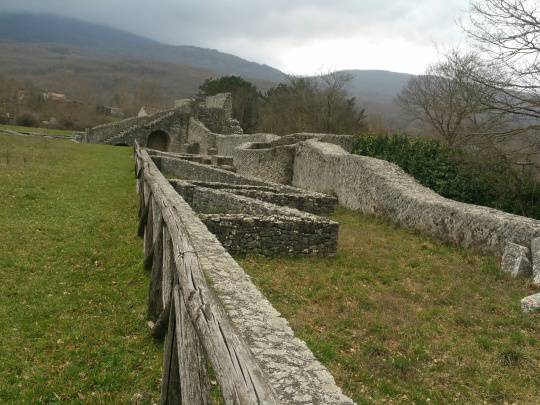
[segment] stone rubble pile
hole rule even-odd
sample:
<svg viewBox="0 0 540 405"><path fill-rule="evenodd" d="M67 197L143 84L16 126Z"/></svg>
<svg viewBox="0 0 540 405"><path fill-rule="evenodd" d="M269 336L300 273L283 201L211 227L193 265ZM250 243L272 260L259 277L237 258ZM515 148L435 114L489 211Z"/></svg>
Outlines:
<svg viewBox="0 0 540 405"><path fill-rule="evenodd" d="M532 276L532 285L540 287L540 237L532 239L530 248L525 246L510 242L506 245L501 263L502 271L510 274L514 277L523 276ZM521 300L521 306L523 311L527 313L530 312L540 311L540 292L526 297Z"/></svg>

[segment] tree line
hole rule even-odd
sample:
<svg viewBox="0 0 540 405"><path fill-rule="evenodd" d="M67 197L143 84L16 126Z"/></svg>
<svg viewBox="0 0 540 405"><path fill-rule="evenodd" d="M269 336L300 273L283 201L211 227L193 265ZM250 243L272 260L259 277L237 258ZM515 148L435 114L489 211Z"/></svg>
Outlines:
<svg viewBox="0 0 540 405"><path fill-rule="evenodd" d="M412 77L396 99L403 110L410 118L427 126L442 143L442 149L437 149L437 167L452 167L456 175L451 180L434 169L432 176L415 169L416 177L428 182L439 182L439 191L444 195L459 199L452 194L467 194L461 200L503 209L514 213L540 218L540 86L540 13L537 2L533 0L471 0L469 14L459 23L469 39L468 50L452 49L444 54L440 61L429 66L423 75ZM404 162L404 155L391 153L393 161ZM401 142L387 137L382 143L387 146Z"/></svg>
<svg viewBox="0 0 540 405"><path fill-rule="evenodd" d="M282 135L298 132L309 132L347 134L357 134L367 129L365 110L357 105L355 98L347 95L345 88L346 84L350 79L349 75L334 72L313 77L301 77L289 76L287 83L281 83L265 92L259 91L255 85L238 76L229 76L206 80L200 87L200 96L209 96L225 92L233 93L233 117L237 119L246 133L267 132Z"/></svg>

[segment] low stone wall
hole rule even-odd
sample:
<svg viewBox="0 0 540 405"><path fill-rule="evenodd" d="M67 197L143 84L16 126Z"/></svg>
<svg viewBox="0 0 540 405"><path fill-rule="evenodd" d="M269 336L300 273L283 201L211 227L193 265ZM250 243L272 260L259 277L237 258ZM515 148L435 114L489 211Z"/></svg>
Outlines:
<svg viewBox="0 0 540 405"><path fill-rule="evenodd" d="M212 233L217 237L220 242L230 253L235 255L256 254L268 256L332 255L336 252L338 224L334 222L322 223L318 221L309 221L305 219L283 216L253 216L242 214L199 214L201 219Z"/></svg>
<svg viewBox="0 0 540 405"><path fill-rule="evenodd" d="M336 222L291 208L281 206L217 189L198 186L181 180L170 180L175 189L192 208L196 211L212 233L216 235L225 248L232 254L291 255L330 255L336 252L339 226Z"/></svg>
<svg viewBox="0 0 540 405"><path fill-rule="evenodd" d="M231 135L217 135L216 140L217 154L225 156L233 156L234 149L247 142L268 142L276 140L280 138L279 136L273 134L257 133L255 134Z"/></svg>
<svg viewBox="0 0 540 405"><path fill-rule="evenodd" d="M268 183L257 179L253 179L238 175L230 171L225 170L212 167L212 166L177 158L163 156L153 156L152 158L161 171L165 174L183 179L205 181L261 186L267 185Z"/></svg>
<svg viewBox="0 0 540 405"><path fill-rule="evenodd" d="M313 204L325 205L328 197L324 194L311 192L294 187L279 184L252 178L204 164L199 163L183 158L176 158L174 153L155 151L151 151L153 160L163 173L171 177L187 180L191 182L203 182L227 184L227 188L233 188L241 186L242 188L263 190L285 194L300 195L318 202Z"/></svg>
<svg viewBox="0 0 540 405"><path fill-rule="evenodd" d="M231 185L226 183L204 182L189 182L192 184L199 186L210 188L220 189L234 194L248 197L278 205L288 207L318 215L329 215L334 212L337 205L337 198L319 193L296 193L284 191L277 188L258 186Z"/></svg>
<svg viewBox="0 0 540 405"><path fill-rule="evenodd" d="M402 226L422 232L447 242L465 247L473 247L486 252L501 254L507 242L513 242L527 246L534 237L540 235L540 221L506 213L495 209L457 202L443 197L428 188L422 186L397 166L382 160L349 154L339 146L309 140L298 145L294 163L293 185L309 190L336 195L341 206L386 218Z"/></svg>

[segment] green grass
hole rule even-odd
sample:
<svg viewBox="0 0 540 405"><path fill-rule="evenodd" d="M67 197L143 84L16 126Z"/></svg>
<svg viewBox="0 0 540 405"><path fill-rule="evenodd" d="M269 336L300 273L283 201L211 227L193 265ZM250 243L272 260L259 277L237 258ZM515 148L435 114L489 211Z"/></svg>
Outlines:
<svg viewBox="0 0 540 405"><path fill-rule="evenodd" d="M525 315L520 312L520 298L531 293L526 279L514 280L503 274L494 258L482 256L470 251L449 247L378 220L345 210L340 210L332 217L341 224L338 252L335 258L312 258L308 259L247 257L238 260L276 308L287 318L298 336L304 340L322 362L326 364L344 391L359 403L538 403L540 395L540 315Z"/></svg>
<svg viewBox="0 0 540 405"><path fill-rule="evenodd" d="M52 135L69 136L73 135L76 131L68 130L53 129L41 128L28 127L13 125L0 125L0 132L2 129L23 132L29 132L37 134L46 135Z"/></svg>
<svg viewBox="0 0 540 405"><path fill-rule="evenodd" d="M137 203L131 149L77 144L67 141L30 137L13 137L0 135L0 338L0 403L129 403L134 394L142 394L148 403L158 400L161 362L161 346L151 339L146 323L146 299L148 288L148 277L142 267L142 242L136 237L137 221Z"/></svg>
<svg viewBox="0 0 540 405"><path fill-rule="evenodd" d="M129 403L134 394L142 394L148 403L158 402L162 347L151 340L145 321L148 278L142 267L142 243L136 236L136 200L131 149L92 145L32 137L0 136L0 331L0 403ZM518 301L530 292L527 280L513 280L501 273L494 259L444 245L360 214L339 210L333 217L342 224L337 257L303 259L246 257L240 261L266 295L334 375L339 385L359 403L484 403L537 403L540 396L540 315L522 315Z"/></svg>

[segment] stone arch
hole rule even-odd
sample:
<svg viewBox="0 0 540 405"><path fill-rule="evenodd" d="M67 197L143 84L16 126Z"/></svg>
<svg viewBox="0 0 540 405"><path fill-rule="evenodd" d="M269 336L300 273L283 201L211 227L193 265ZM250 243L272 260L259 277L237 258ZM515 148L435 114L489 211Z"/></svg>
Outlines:
<svg viewBox="0 0 540 405"><path fill-rule="evenodd" d="M114 146L118 146L125 147L130 146L126 143L117 143L115 144L114 145Z"/></svg>
<svg viewBox="0 0 540 405"><path fill-rule="evenodd" d="M170 138L167 132L161 130L157 130L150 133L147 139L146 146L151 149L154 149L163 151L167 151L169 147L170 142Z"/></svg>

